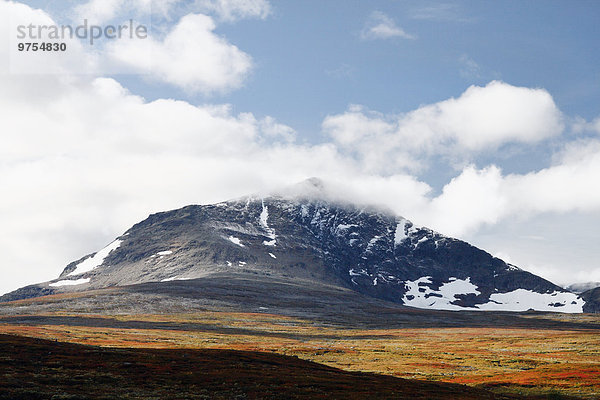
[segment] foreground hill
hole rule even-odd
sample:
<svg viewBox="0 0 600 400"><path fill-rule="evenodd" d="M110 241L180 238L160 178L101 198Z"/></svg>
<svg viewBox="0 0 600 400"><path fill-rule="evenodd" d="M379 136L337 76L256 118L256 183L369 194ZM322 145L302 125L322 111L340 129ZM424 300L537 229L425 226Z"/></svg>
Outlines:
<svg viewBox="0 0 600 400"><path fill-rule="evenodd" d="M158 349L115 349L86 346L4 335L0 335L0 377L0 399L137 399L144 398L227 399L388 399L515 399L520 397L499 395L483 390L455 384L410 380L381 375L345 371L292 357L274 354L228 350Z"/></svg>
<svg viewBox="0 0 600 400"><path fill-rule="evenodd" d="M194 279L209 276L219 276L226 281L228 276L272 277L285 282L302 282L306 285L325 285L347 289L364 295L413 307L448 310L546 311L581 312L591 307L579 296L505 262L465 242L442 235L386 210L356 205L330 197L322 182L312 179L296 187L293 191L266 197L248 197L212 205L194 206L156 214L137 224L102 250L84 257L68 265L57 280L26 287L1 297L2 302L51 294L155 282L160 283Z"/></svg>

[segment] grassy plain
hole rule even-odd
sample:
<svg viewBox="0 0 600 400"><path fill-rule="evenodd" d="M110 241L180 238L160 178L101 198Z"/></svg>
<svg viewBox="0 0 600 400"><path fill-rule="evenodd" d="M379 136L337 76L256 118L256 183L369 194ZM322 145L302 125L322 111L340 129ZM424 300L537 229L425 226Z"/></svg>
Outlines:
<svg viewBox="0 0 600 400"><path fill-rule="evenodd" d="M359 400L366 399L425 400L430 399L457 400L516 400L520 397L500 395L484 390L456 384L403 379L385 375L345 371L292 357L272 353L211 349L122 349L106 347L87 346L0 334L0 399L19 400L47 399L51 400L176 399L221 400L244 399L279 400L302 399L310 400L327 399Z"/></svg>
<svg viewBox="0 0 600 400"><path fill-rule="evenodd" d="M465 384L471 386L491 389L495 392L537 396L541 398L600 398L600 331L596 329L535 329L537 315L528 315L532 327L447 327L386 329L367 327L350 328L316 321L264 312L232 312L197 311L172 315L159 314L118 315L114 316L59 312L30 315L0 316L0 333L107 347L162 349L221 349L275 353L292 356L348 371L373 372L397 377ZM558 322L600 324L600 315L557 315L553 316L543 315L544 320L554 319Z"/></svg>

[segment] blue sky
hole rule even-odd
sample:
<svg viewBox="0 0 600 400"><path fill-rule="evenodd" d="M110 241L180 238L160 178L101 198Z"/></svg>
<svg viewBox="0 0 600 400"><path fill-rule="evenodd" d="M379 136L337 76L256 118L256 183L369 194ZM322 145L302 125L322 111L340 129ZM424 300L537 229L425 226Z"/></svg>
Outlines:
<svg viewBox="0 0 600 400"><path fill-rule="evenodd" d="M469 1L442 2L398 1L355 1L280 1L272 3L272 14L264 20L253 19L219 25L216 31L254 57L255 68L240 89L223 94L190 94L167 85L151 84L134 76L118 79L127 87L149 99L167 97L182 98L196 104L214 101L230 103L237 112L250 111L258 116L271 116L295 129L301 139L315 144L324 141L321 124L327 115L341 113L351 104L358 104L385 114L406 113L421 106L458 96L471 85L484 85L493 80L501 80L512 85L549 90L559 108L568 115L592 119L597 116L600 98L600 29L597 22L600 18L600 6L593 1L513 1L491 2ZM523 173L549 164L552 149L532 148L512 154L489 154L473 161L484 166L490 162L501 162L505 171ZM384 13L415 39L396 37L380 40L363 40L361 35L369 16L375 12ZM452 177L447 174L440 175L438 169L424 177L438 190Z"/></svg>
<svg viewBox="0 0 600 400"><path fill-rule="evenodd" d="M241 111L252 110L255 114L272 115L318 141L321 120L328 114L341 112L350 104L362 104L384 113L407 112L419 106L459 95L471 84L483 85L496 78L516 86L541 87L551 92L559 108L569 114L592 118L596 117L600 95L600 53L599 28L600 7L595 1L544 1L458 2L374 1L278 1L273 4L273 14L265 20L249 20L219 25L217 31L254 58L256 67L242 89L210 99L232 103ZM361 40L360 33L369 14L375 11L384 12L415 39ZM205 96L187 96L182 92L163 87L136 85L132 87L148 98L170 96L186 98L193 102L205 102Z"/></svg>
<svg viewBox="0 0 600 400"><path fill-rule="evenodd" d="M68 262L101 248L149 213L196 203L208 203L255 192L264 192L318 175L359 202L383 204L419 224L465 239L515 264L561 284L600 279L597 244L600 239L600 71L600 3L593 1L483 1L213 0L73 0L58 2L46 0L0 1L0 17L4 19L0 52L0 130L4 145L0 152L0 179L4 195L0 202L0 249L6 261L0 270L7 278L0 292L55 277ZM83 19L104 26L131 19L153 27L153 35L145 40L100 41L94 46L68 39L68 52L56 54L17 53L13 24L79 24Z"/></svg>

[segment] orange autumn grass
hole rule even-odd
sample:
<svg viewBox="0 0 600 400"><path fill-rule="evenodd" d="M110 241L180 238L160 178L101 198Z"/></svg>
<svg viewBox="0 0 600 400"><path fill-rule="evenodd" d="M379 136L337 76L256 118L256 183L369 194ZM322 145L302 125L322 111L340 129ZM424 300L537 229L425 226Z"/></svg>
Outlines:
<svg viewBox="0 0 600 400"><path fill-rule="evenodd" d="M498 391L531 394L561 393L591 399L600 397L600 334L594 330L563 331L554 330L472 328L392 329L347 329L330 326L318 326L311 321L269 314L253 313L201 312L195 314L115 316L109 320L173 323L188 323L199 324L211 329L185 330L181 328L165 329L121 329L101 327L55 325L26 325L0 324L2 332L27 336L86 344L115 347L178 348L213 348L275 352L298 357L347 370L375 372L403 377L486 386ZM222 330L236 328L233 333ZM69 316L62 312L53 315ZM588 319L597 317L583 316Z"/></svg>

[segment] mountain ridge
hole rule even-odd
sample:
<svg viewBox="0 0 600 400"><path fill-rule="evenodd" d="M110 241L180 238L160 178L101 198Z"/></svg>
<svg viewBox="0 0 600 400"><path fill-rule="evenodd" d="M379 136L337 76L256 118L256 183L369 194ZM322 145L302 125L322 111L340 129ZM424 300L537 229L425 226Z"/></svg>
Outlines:
<svg viewBox="0 0 600 400"><path fill-rule="evenodd" d="M413 307L451 310L544 311L584 312L587 304L582 298L544 279L511 265L463 241L445 236L428 228L418 226L407 219L379 206L357 205L340 198L320 180L313 178L269 196L253 195L210 205L191 205L179 209L157 213L136 224L102 250L70 263L56 280L26 287L0 297L0 302L39 295L145 283L193 279L219 273L230 273L281 277L285 279L301 279L344 287L369 296Z"/></svg>

